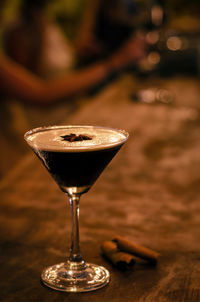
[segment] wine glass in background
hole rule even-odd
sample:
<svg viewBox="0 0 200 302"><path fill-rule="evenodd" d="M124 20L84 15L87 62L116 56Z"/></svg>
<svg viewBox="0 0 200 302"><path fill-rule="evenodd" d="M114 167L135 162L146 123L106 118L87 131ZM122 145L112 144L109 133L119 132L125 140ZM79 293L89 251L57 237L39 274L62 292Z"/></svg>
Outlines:
<svg viewBox="0 0 200 302"><path fill-rule="evenodd" d="M146 56L137 63L135 67L134 71L139 77L146 78L156 75L156 76L160 75L162 67L162 63L165 59L166 45L166 23L167 19L166 4L163 0L154 0L150 1L142 0L135 0L135 14L137 14L135 21L135 33L139 35L142 34L145 38L146 43L147 47L147 51ZM174 98L173 94L168 90L162 87L158 84L149 87L149 82L147 87L141 88L131 94L131 100L135 102L141 102L149 104L156 103L170 104L173 102ZM134 20L134 14L133 17Z"/></svg>
<svg viewBox="0 0 200 302"><path fill-rule="evenodd" d="M136 1L139 8L139 12L138 12L141 16L138 23L136 25L136 31L142 31L145 36L146 41L148 49L146 57L138 63L137 70L139 74L144 75L149 75L153 73L157 70L159 64L161 59L163 35L164 31L164 27L166 20L166 13L164 3L162 0L145 1Z"/></svg>
<svg viewBox="0 0 200 302"><path fill-rule="evenodd" d="M56 182L62 191L68 195L71 211L72 230L71 231L71 246L69 259L65 262L48 267L44 269L41 276L44 284L54 289L69 292L81 292L94 290L106 285L109 281L109 272L104 267L94 264L86 263L82 258L79 243L79 202L80 196L88 191L104 169L119 150L128 138L128 134L124 131L104 127L82 126L52 126L38 128L28 131L25 135L25 140L42 162Z"/></svg>

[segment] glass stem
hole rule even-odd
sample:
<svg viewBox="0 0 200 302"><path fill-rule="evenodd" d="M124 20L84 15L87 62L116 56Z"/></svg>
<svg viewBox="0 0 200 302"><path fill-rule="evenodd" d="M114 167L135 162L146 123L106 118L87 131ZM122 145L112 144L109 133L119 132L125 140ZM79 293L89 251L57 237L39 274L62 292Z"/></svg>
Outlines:
<svg viewBox="0 0 200 302"><path fill-rule="evenodd" d="M75 267L73 268L77 268L77 269L85 266L85 264L82 258L79 242L79 205L80 195L78 195L72 194L74 195L69 195L70 206L71 212L71 244L69 262Z"/></svg>

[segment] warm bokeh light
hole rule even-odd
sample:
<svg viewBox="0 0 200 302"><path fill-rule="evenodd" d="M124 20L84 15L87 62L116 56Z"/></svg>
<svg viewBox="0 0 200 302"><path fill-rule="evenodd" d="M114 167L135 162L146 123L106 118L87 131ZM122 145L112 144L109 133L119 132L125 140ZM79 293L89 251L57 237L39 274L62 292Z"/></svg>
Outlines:
<svg viewBox="0 0 200 302"><path fill-rule="evenodd" d="M160 61L160 55L159 53L155 51L156 52L150 52L147 58L148 61L150 65L154 65L159 63Z"/></svg>
<svg viewBox="0 0 200 302"><path fill-rule="evenodd" d="M159 39L159 35L158 31L151 31L147 33L146 37L146 41L150 44L155 44L157 43Z"/></svg>
<svg viewBox="0 0 200 302"><path fill-rule="evenodd" d="M163 10L161 6L159 5L154 5L151 10L151 14L152 22L154 25L159 26L162 24L163 20Z"/></svg>
<svg viewBox="0 0 200 302"><path fill-rule="evenodd" d="M182 42L181 38L180 38L176 36L171 36L173 37L169 37L166 43L168 48L169 49L173 51L176 51L181 49L182 47Z"/></svg>

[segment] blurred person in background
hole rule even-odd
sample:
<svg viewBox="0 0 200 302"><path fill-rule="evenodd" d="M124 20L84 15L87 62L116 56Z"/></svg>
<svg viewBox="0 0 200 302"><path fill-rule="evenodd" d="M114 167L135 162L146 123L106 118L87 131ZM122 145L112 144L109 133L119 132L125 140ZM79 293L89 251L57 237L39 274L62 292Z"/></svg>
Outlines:
<svg viewBox="0 0 200 302"><path fill-rule="evenodd" d="M95 43L95 20L100 8L100 0L94 1L88 0L84 14L83 20L79 26L80 29L75 44L76 48L72 47L66 37L64 37L56 24L47 18L45 14L45 9L48 2L44 0L23 0L21 7L21 15L20 22L14 27L6 31L4 40L6 57L1 54L0 61L1 68L0 75L4 90L9 87L9 92L25 101L40 104L48 104L56 101L62 98L66 98L90 88L109 77L110 74L121 71L125 67L138 61L145 55L145 43L142 38L134 37L122 44L119 37L118 45L118 49L115 48L109 56L101 56L101 60L93 62L92 65L79 69L74 70L74 61L78 61L80 57L84 58L83 52L92 57L92 50L97 50L97 43ZM88 47L83 46L84 43L90 46L90 52ZM110 41L113 40L111 35ZM15 81L11 82L14 77Z"/></svg>
<svg viewBox="0 0 200 302"><path fill-rule="evenodd" d="M16 158L23 154L25 149L22 138L23 133L30 128L47 124L61 123L66 118L70 111L69 108L74 101L72 97L89 90L103 81L105 81L114 73L118 73L131 64L134 64L146 54L144 38L134 36L120 44L118 48L105 55L105 51L102 49L103 55L99 55L101 48L95 41L95 34L94 30L99 9L99 5L94 5L94 1L88 0L86 7L77 32L77 37L73 39L74 45L66 38L55 23L46 16L46 7L48 2L44 0L23 0L21 4L19 21L11 27L5 29L3 37L3 48L0 52L0 107L1 129L0 133L1 149L4 155L10 158L7 162L0 153L1 162L1 169L4 171L14 163ZM98 54L97 56L98 60L89 65L83 63L82 68L77 69L75 65L79 65L79 61L84 62L85 47L83 41L87 41L86 45L90 44L91 56ZM91 39L91 33L94 33L93 38ZM89 40L84 38L90 36Z"/></svg>

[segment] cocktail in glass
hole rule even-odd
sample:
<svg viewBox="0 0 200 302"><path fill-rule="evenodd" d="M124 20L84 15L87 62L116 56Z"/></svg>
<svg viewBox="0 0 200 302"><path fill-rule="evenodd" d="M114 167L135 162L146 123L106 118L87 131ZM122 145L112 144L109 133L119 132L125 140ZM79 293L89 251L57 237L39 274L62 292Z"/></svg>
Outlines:
<svg viewBox="0 0 200 302"><path fill-rule="evenodd" d="M110 278L109 273L104 267L94 264L86 263L82 258L79 243L79 202L80 196L88 191L104 169L126 141L128 137L128 133L122 130L104 127L90 126L50 126L44 127L36 128L27 132L24 137L28 144L43 163L63 192L68 194L70 204L72 225L71 238L71 245L69 259L65 262L48 267L43 270L41 278L44 283L53 289L70 292L81 292L94 290L102 287L108 283Z"/></svg>

